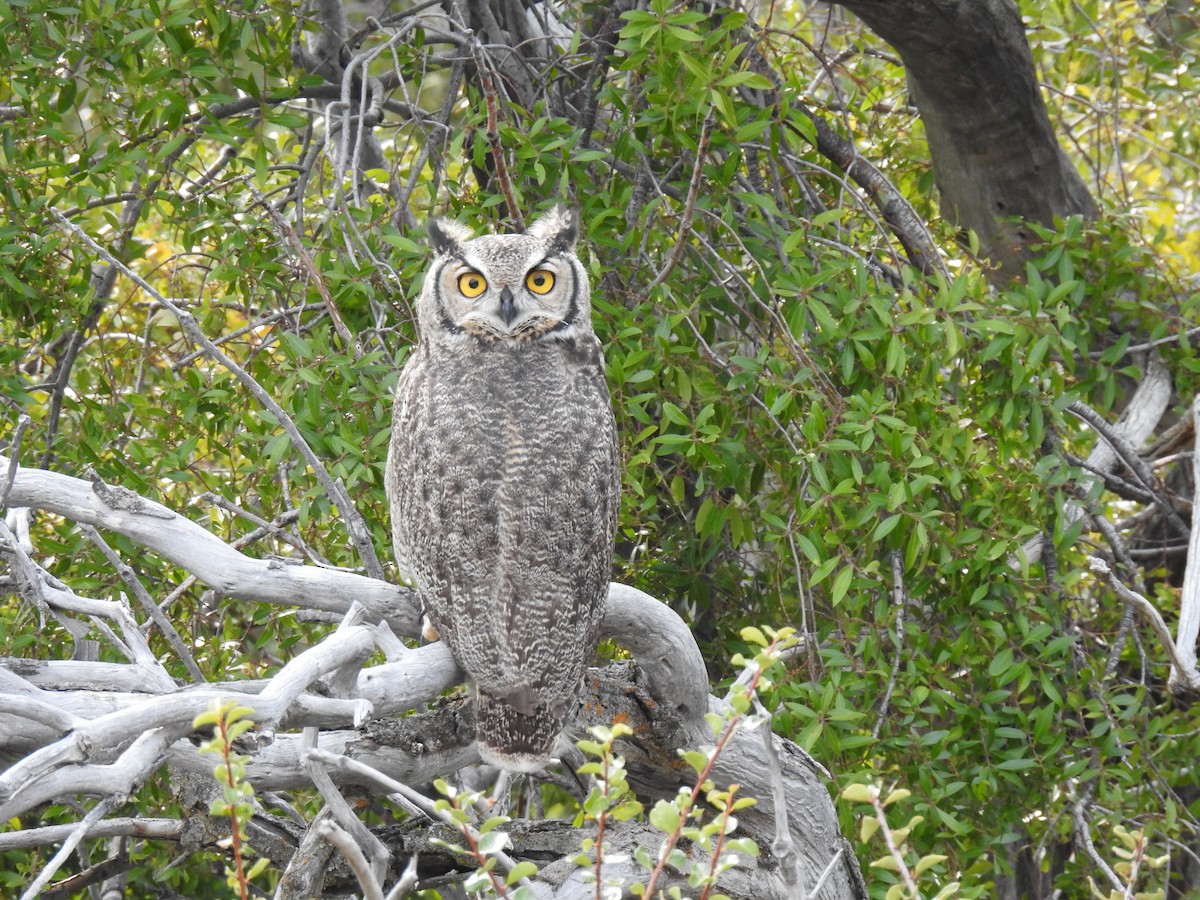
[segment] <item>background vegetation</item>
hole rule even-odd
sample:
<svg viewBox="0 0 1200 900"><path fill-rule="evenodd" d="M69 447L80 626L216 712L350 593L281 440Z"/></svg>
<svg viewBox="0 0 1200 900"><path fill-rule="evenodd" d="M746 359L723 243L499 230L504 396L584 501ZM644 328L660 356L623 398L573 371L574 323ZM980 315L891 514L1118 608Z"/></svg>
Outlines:
<svg viewBox="0 0 1200 900"><path fill-rule="evenodd" d="M1050 122L1101 212L1040 225L1038 249L1019 270L999 276L940 210L925 135L895 52L842 8L798 3L740 10L655 0L638 8L530 7L539 32L513 52L455 26L465 9L355 10L331 53L324 11L286 2L0 3L0 449L26 464L99 477L181 510L230 541L255 529L254 516L287 526L250 549L394 576L382 480L393 382L414 336L411 307L426 260L421 222L444 213L482 228L516 228L499 159L525 216L563 198L579 211L626 464L616 579L662 597L690 620L716 679L728 678L742 625L792 625L807 640L766 699L777 727L830 769L837 787L868 781L912 790L913 845L945 855L930 877L961 882L962 896L1090 896L1090 890L1196 888L1200 729L1187 695L1168 689L1169 658L1145 619L1086 564L1102 556L1176 628L1187 556L1200 313L1200 135L1195 112L1200 47L1186 10L1113 0L1022 4ZM209 677L263 675L325 628L264 605L234 603L156 563L141 573ZM1169 408L1142 450L1157 492L1185 523L1182 534L1128 472L1107 487L1080 466L1098 439L1068 408L1080 402L1113 424L1155 365L1167 371ZM191 341L171 312L99 260L56 216L78 225L180 307L276 400L361 513L379 563L356 540L341 506L259 398ZM43 564L79 592L110 596L125 589L117 573L82 531L43 515L33 537ZM11 591L0 599L0 653L57 659L68 635ZM879 200L817 146L830 127L913 208L917 229L892 228ZM193 897L204 874L148 843L143 872ZM8 854L0 879L15 891L40 867L32 854ZM350 97L380 98L362 114L324 74L336 62ZM140 809L167 802L163 784L151 783L135 801ZM1121 829L1143 840L1131 873ZM865 807L839 804L848 835ZM138 546L114 537L122 556L138 567ZM878 870L867 879L882 897L893 876ZM864 866L880 854L860 843Z"/></svg>

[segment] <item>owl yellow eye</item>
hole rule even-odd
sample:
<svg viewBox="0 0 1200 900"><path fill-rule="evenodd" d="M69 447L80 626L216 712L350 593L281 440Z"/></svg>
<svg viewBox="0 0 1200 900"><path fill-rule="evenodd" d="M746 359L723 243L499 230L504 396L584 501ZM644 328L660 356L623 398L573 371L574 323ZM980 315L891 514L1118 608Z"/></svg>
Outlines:
<svg viewBox="0 0 1200 900"><path fill-rule="evenodd" d="M526 285L529 290L536 294L542 295L546 294L553 288L555 281L555 277L553 273L544 269L537 269L529 273L526 278Z"/></svg>
<svg viewBox="0 0 1200 900"><path fill-rule="evenodd" d="M487 289L487 283L485 278L480 274L476 272L468 272L459 276L458 281L458 287L461 293L468 298L474 298L479 296Z"/></svg>

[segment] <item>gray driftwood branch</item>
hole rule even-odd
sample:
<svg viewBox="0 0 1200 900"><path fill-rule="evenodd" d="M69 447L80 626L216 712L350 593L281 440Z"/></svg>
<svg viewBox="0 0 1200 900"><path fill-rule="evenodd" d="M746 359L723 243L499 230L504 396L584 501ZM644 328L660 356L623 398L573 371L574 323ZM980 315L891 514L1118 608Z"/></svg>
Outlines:
<svg viewBox="0 0 1200 900"><path fill-rule="evenodd" d="M177 512L116 486L13 465L0 456L0 482L10 484L9 508L33 508L128 537L230 597L344 614L356 600L366 609L365 624L348 625L297 655L270 679L179 685L139 677L131 664L0 659L0 751L16 761L0 776L0 821L68 796L93 796L108 804L127 796L164 764L177 784L211 781L212 760L201 756L192 738L192 719L218 700L234 699L255 710L256 732L241 750L251 758L247 776L259 794L314 786L301 728L315 729L323 759L345 757L347 767L327 766L328 776L344 790L379 791L362 770L416 789L478 762L471 705L462 695L438 699L464 677L442 644L402 650L392 634L416 635L417 613L411 592L351 572L248 557ZM705 665L689 628L670 608L635 588L614 583L610 590L604 633L629 651L634 659L591 670L573 730L559 746L564 763L579 762L572 740L591 726L625 722L634 733L620 744L632 785L644 801L673 797L692 775L676 752L714 742L704 714L724 708L709 692ZM739 815L741 833L754 838L764 854L727 872L719 887L732 897L789 898L791 889L770 848L779 845L778 822L785 822L804 884L816 884L834 859L840 860L825 878L822 898L865 897L857 866L838 829L836 816L820 767L792 743L750 729L736 733L713 770L713 779L759 801ZM540 833L543 850L560 860L537 879L539 897L592 896L569 861L585 834L520 819L512 824L514 858L524 858L517 836ZM384 884L402 879L412 851L429 839L430 824L418 821L399 833L378 834L391 853ZM303 833L281 835L277 817L263 811L263 822L248 832L269 845L270 858L285 861L298 850ZM646 842L645 825L621 823L608 832L616 847ZM43 580L47 596L74 595L35 565L29 577ZM341 856L325 878L356 889ZM29 838L40 843L62 840L58 832L32 831ZM384 649L389 662L362 667L375 648ZM0 555L12 566L17 551L15 542L0 548ZM12 835L0 834L0 846L30 846ZM157 822L146 837L175 834ZM112 831L102 820L88 826L98 835ZM781 797L788 815L775 814ZM23 559L37 558L23 545Z"/></svg>

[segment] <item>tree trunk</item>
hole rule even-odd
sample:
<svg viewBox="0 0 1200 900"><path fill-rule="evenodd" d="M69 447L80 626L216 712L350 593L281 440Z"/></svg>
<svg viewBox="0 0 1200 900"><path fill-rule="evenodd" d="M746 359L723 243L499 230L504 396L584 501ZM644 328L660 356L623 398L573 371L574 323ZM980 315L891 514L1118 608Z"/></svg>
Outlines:
<svg viewBox="0 0 1200 900"><path fill-rule="evenodd" d="M978 234L981 254L996 264L998 280L1005 281L1020 275L1035 235L1023 222L1050 224L1054 217L1095 216L1096 209L1088 189L1058 143L1043 100L1020 13L1010 0L839 0L896 49L905 64L909 85L925 128L944 217L961 228Z"/></svg>

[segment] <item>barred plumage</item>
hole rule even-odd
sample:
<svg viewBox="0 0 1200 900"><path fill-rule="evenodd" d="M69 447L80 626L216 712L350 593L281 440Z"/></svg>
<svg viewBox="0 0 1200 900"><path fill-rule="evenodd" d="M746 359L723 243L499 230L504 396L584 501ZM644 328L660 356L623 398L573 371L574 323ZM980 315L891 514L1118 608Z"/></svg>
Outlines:
<svg viewBox="0 0 1200 900"><path fill-rule="evenodd" d="M588 275L574 252L576 228L572 214L557 206L523 234L477 236L455 222L435 221L429 225L434 257L417 304L420 342L402 371L397 389L386 477L396 557L411 576L431 621L475 686L478 739L483 760L517 771L535 771L548 764L556 738L575 709L584 672L596 646L610 578L620 479L617 445L601 346L592 329Z"/></svg>

